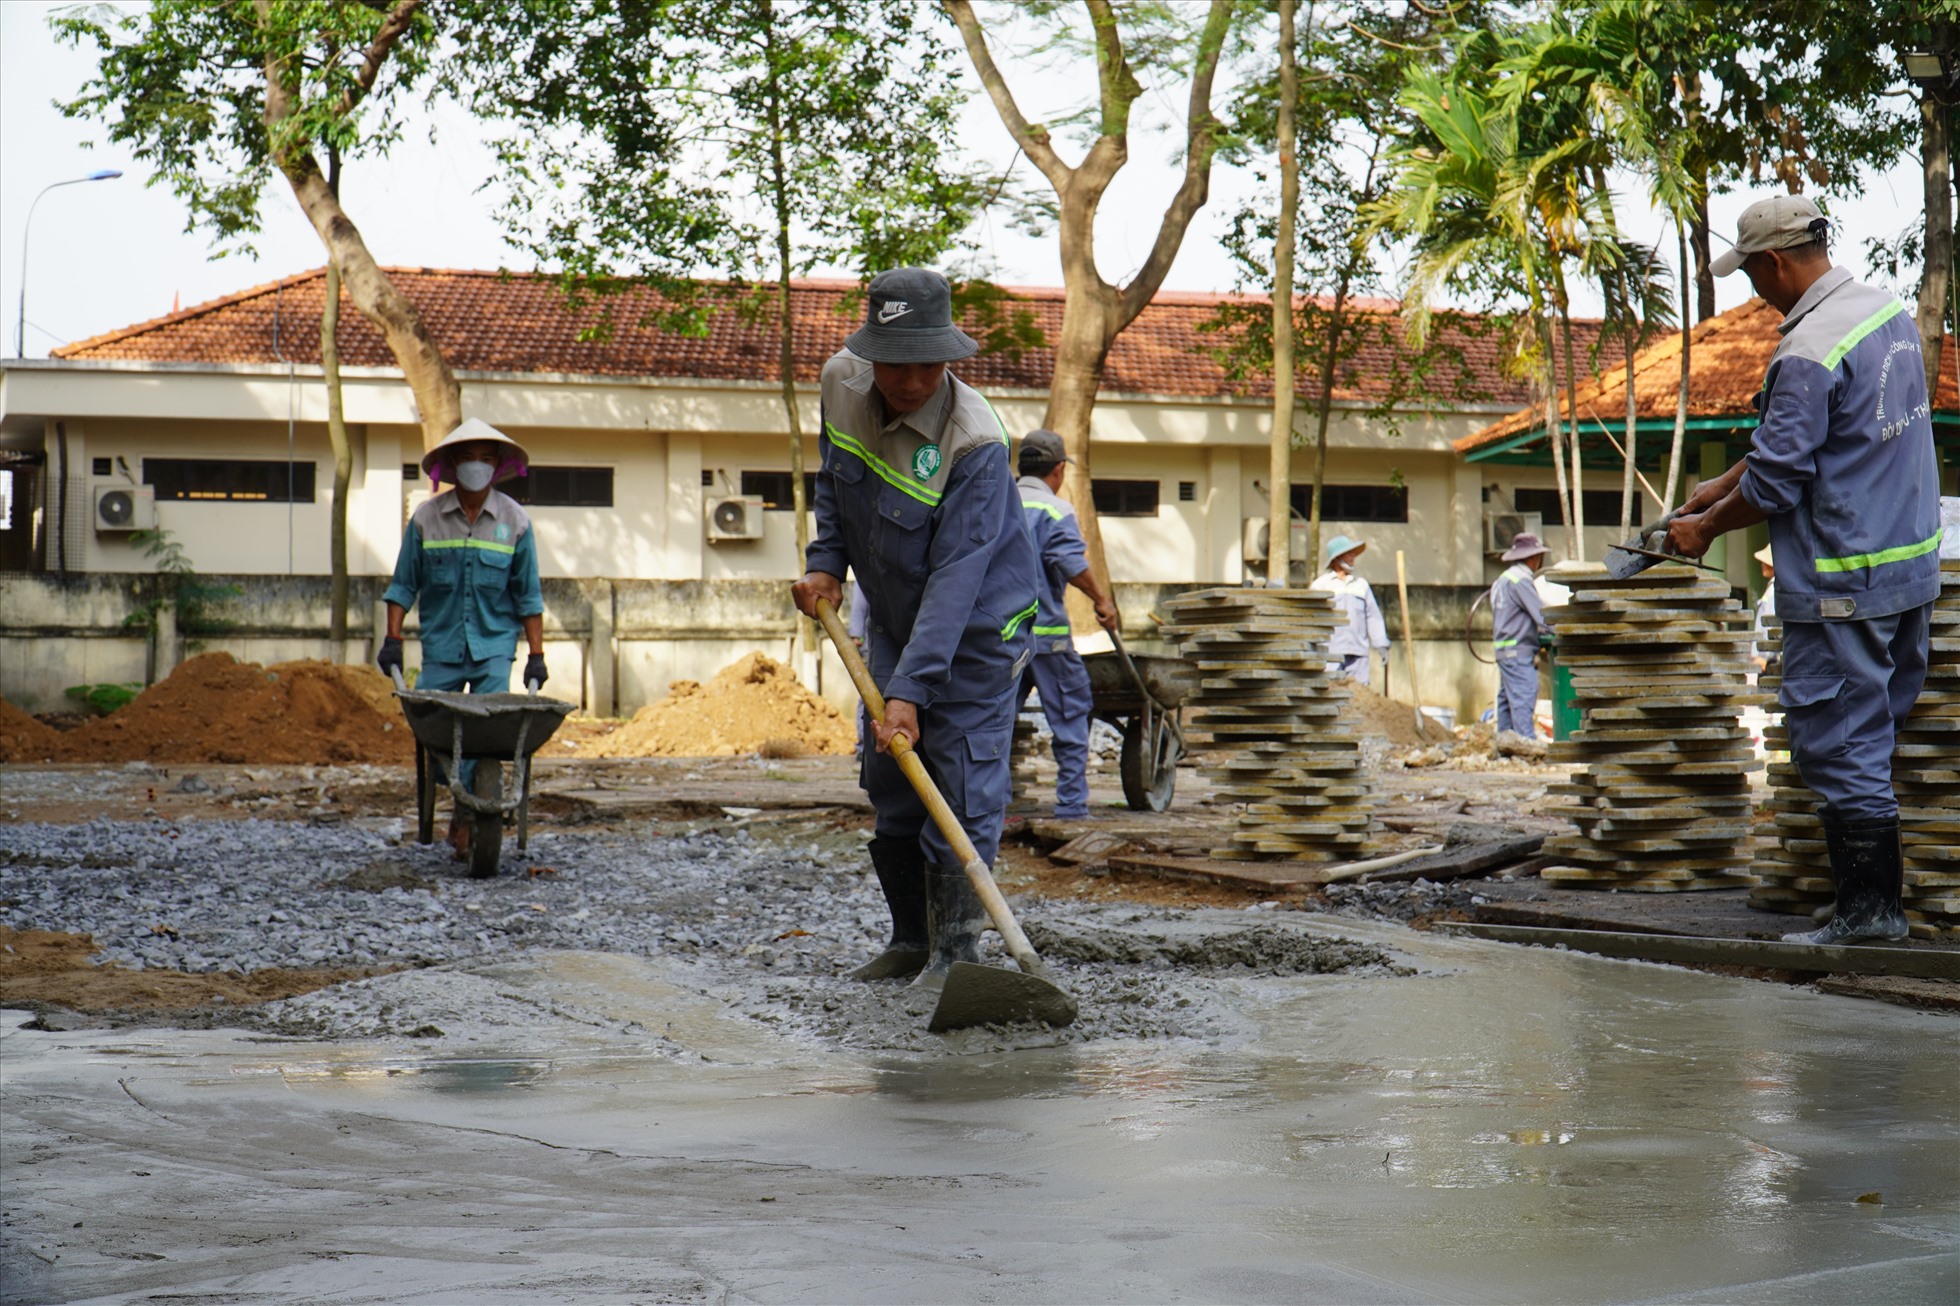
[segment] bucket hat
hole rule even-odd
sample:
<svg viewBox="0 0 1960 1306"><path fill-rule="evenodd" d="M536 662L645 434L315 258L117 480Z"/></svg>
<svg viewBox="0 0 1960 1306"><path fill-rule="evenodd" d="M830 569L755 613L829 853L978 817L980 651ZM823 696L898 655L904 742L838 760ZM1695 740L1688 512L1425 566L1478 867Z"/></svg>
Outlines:
<svg viewBox="0 0 1960 1306"><path fill-rule="evenodd" d="M867 288L867 323L845 340L847 349L868 361L901 364L925 364L956 361L977 353L980 345L952 322L950 285L943 275L926 268L898 268L877 274Z"/></svg>
<svg viewBox="0 0 1960 1306"><path fill-rule="evenodd" d="M1543 544L1536 534L1529 532L1519 532L1514 538L1510 547L1501 556L1501 560L1507 562L1520 561L1549 553L1549 548Z"/></svg>
<svg viewBox="0 0 1960 1306"><path fill-rule="evenodd" d="M1731 248L1710 261L1710 269L1715 276L1724 277L1738 270L1749 255L1766 250L1784 249L1809 243L1828 229L1828 223L1813 201L1802 195L1778 195L1757 201L1744 210L1737 221L1737 237Z"/></svg>
<svg viewBox="0 0 1960 1306"><path fill-rule="evenodd" d="M425 453L421 461L422 468L433 480L455 482L451 458L456 447L467 443L484 442L508 446L492 480L493 485L524 475L528 470L528 453L520 444L479 418L471 418L464 421L434 447Z"/></svg>
<svg viewBox="0 0 1960 1306"><path fill-rule="evenodd" d="M1365 541L1353 539L1345 535L1335 535L1325 546L1325 564L1331 566L1334 560L1346 553L1365 550L1367 546Z"/></svg>

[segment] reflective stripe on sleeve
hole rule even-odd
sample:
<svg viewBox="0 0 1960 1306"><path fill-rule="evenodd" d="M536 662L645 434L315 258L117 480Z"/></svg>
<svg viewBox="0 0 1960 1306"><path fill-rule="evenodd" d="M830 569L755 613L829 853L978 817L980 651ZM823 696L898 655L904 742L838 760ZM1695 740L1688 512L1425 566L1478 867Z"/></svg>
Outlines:
<svg viewBox="0 0 1960 1306"><path fill-rule="evenodd" d="M1924 556L1938 548L1943 536L1943 530L1936 530L1932 536L1923 541L1875 552L1839 558L1819 558L1814 560L1814 569L1821 573L1843 573Z"/></svg>
<svg viewBox="0 0 1960 1306"><path fill-rule="evenodd" d="M1038 600L1021 611L1015 614L1001 630L1001 634L1003 641L1011 639L1023 623L1035 617L1039 608Z"/></svg>
<svg viewBox="0 0 1960 1306"><path fill-rule="evenodd" d="M1023 501L1023 507L1027 510L1046 512L1053 519L1058 521L1062 519L1065 514L1063 508L1040 501Z"/></svg>

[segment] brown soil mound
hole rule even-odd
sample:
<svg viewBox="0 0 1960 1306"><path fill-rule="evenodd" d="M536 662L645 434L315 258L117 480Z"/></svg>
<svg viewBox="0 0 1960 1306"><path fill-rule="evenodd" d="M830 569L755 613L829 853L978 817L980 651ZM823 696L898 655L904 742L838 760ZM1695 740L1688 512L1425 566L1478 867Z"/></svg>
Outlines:
<svg viewBox="0 0 1960 1306"><path fill-rule="evenodd" d="M1362 735L1387 739L1389 743L1400 746L1413 745L1452 740L1453 734L1439 723L1425 719L1419 723L1416 711L1411 705L1393 700L1367 686L1349 682L1344 686L1351 696L1342 711L1342 719Z"/></svg>
<svg viewBox="0 0 1960 1306"><path fill-rule="evenodd" d="M55 737L40 756L16 759L114 763L131 761L269 764L313 764L408 761L413 757L413 740L378 671L314 661L296 661L268 667L238 662L225 652L192 657L122 710Z"/></svg>
<svg viewBox="0 0 1960 1306"><path fill-rule="evenodd" d="M299 995L333 984L378 973L379 968L196 974L156 970L131 971L112 964L96 965L92 936L0 927L0 1005L18 1008L48 1004L90 1013L199 1007L218 1000L231 1005L260 1003Z"/></svg>
<svg viewBox="0 0 1960 1306"><path fill-rule="evenodd" d="M587 757L722 756L762 752L775 757L801 753L850 754L856 746L852 721L832 705L805 689L786 666L756 652L723 669L706 685L688 679L672 683L667 697L640 710L628 723L580 751Z"/></svg>
<svg viewBox="0 0 1960 1306"><path fill-rule="evenodd" d="M51 759L62 737L61 733L35 719L5 700L0 698L0 762L37 762Z"/></svg>

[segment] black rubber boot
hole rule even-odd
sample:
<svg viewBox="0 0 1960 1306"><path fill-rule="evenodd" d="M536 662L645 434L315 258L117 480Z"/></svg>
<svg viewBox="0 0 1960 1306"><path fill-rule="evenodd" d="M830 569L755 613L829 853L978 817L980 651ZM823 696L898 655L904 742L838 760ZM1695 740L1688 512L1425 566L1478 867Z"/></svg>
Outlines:
<svg viewBox="0 0 1960 1306"><path fill-rule="evenodd" d="M877 957L850 972L849 977L865 981L910 976L925 966L928 956L927 890L925 857L916 839L878 836L870 841L869 852L893 921L891 942Z"/></svg>
<svg viewBox="0 0 1960 1306"><path fill-rule="evenodd" d="M943 987L951 966L955 961L980 962L979 941L989 922L986 912L961 868L929 864L926 868L927 898L927 917L931 947L929 963L913 982L913 987L933 991Z"/></svg>
<svg viewBox="0 0 1960 1306"><path fill-rule="evenodd" d="M1843 820L1829 807L1819 812L1824 827L1837 894L1836 908L1830 920L1817 930L1783 935L1784 942L1834 946L1865 941L1896 941L1906 937L1910 928L1901 906L1903 863L1899 818Z"/></svg>

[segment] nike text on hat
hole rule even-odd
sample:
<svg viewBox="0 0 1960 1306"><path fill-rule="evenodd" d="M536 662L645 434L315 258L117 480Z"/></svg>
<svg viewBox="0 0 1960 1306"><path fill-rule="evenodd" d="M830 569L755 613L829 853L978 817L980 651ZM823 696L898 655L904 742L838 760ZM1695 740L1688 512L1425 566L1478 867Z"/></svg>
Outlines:
<svg viewBox="0 0 1960 1306"><path fill-rule="evenodd" d="M1784 249L1809 243L1828 229L1828 223L1814 203L1804 195L1780 195L1757 201L1744 210L1737 222L1737 237L1732 247L1712 260L1710 266L1714 276L1728 276L1737 270L1749 255L1766 250Z"/></svg>
<svg viewBox="0 0 1960 1306"><path fill-rule="evenodd" d="M979 345L951 321L951 286L941 274L924 268L903 268L884 271L872 279L867 290L867 323L847 339L846 346L853 353L872 362L925 364L956 361L978 353Z"/></svg>
<svg viewBox="0 0 1960 1306"><path fill-rule="evenodd" d="M1056 432L1043 428L1028 433L1021 442L1017 466L1024 473L1044 474L1059 464L1073 461L1066 453L1063 438Z"/></svg>

